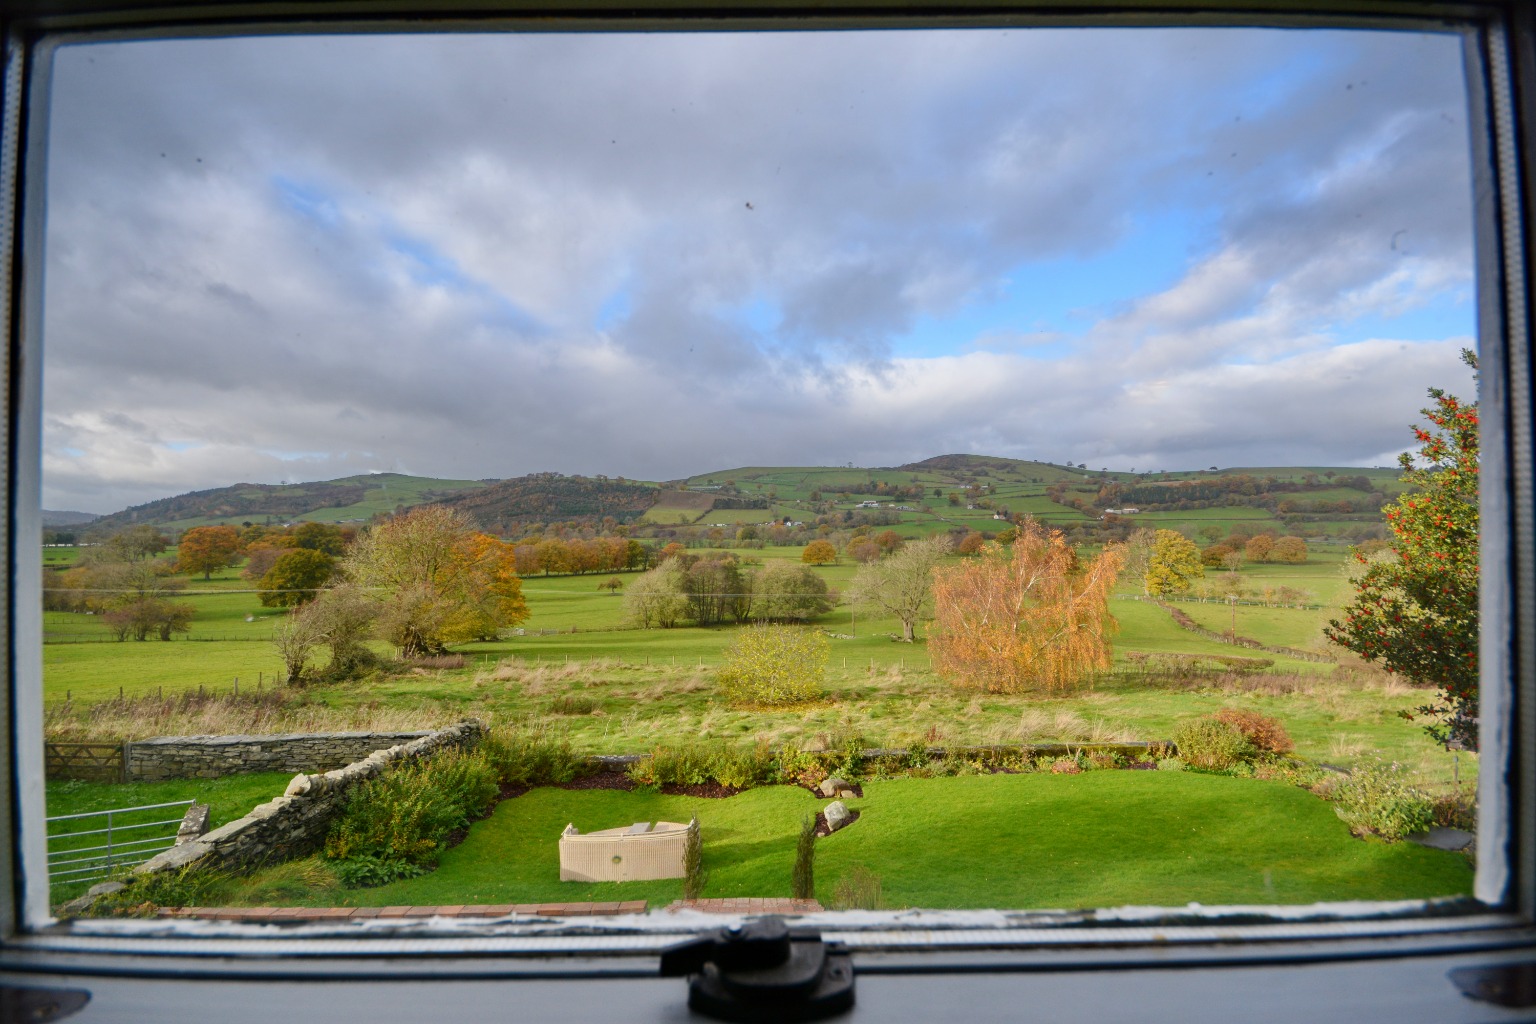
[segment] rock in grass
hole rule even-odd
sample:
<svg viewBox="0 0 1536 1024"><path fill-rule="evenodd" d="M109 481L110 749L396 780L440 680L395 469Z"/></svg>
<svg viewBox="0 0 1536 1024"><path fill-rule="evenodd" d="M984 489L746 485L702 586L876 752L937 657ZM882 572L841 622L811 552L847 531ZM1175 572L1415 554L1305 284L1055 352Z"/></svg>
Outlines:
<svg viewBox="0 0 1536 1024"><path fill-rule="evenodd" d="M829 799L839 795L839 791L847 788L847 783L840 778L834 776L824 779L817 788L817 792L822 796Z"/></svg>
<svg viewBox="0 0 1536 1024"><path fill-rule="evenodd" d="M851 812L840 799L827 805L823 812L829 830L834 833L849 823L852 817Z"/></svg>

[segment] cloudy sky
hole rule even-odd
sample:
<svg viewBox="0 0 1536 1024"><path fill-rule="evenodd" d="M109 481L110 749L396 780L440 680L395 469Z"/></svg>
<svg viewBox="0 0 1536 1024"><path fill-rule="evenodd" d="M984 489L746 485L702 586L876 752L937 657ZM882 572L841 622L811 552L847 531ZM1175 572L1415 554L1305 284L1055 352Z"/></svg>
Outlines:
<svg viewBox="0 0 1536 1024"><path fill-rule="evenodd" d="M191 489L385 471L481 479L543 470L660 479L746 465L891 465L957 451L1143 470L1249 465L1379 465L1406 446L1427 385L1472 391L1455 355L1474 331L1467 127L1457 38L1352 32L1019 30L634 36L511 35L166 41L70 46L56 54L50 151L45 331L44 507L104 512Z"/></svg>

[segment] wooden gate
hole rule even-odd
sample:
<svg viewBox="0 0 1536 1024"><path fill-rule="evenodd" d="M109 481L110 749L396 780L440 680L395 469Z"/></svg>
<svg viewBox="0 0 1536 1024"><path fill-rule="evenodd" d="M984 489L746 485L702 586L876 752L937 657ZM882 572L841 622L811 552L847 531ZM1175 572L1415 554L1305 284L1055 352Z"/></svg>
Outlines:
<svg viewBox="0 0 1536 1024"><path fill-rule="evenodd" d="M124 762L122 745L118 743L82 743L61 742L45 744L45 776L51 779L72 779L93 781L120 782L124 780Z"/></svg>

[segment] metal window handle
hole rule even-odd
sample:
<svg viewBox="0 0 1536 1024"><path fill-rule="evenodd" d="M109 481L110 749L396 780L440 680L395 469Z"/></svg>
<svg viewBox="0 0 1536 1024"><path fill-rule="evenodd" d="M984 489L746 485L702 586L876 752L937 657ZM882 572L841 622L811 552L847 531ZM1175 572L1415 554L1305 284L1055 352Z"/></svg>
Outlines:
<svg viewBox="0 0 1536 1024"><path fill-rule="evenodd" d="M751 921L741 927L713 931L662 952L660 971L662 976L689 976L689 1009L720 1020L747 1022L793 1022L821 1020L849 1010L854 1002L854 977L851 956L837 944L825 944L815 929L789 929L782 918L769 916Z"/></svg>

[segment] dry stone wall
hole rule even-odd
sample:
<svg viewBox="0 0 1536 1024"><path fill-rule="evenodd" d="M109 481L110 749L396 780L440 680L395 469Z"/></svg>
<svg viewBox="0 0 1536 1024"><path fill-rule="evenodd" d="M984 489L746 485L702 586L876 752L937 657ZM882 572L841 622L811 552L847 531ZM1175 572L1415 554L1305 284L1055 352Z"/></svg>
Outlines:
<svg viewBox="0 0 1536 1024"><path fill-rule="evenodd" d="M161 853L135 869L140 874L182 869L189 865L237 870L308 854L321 846L332 818L342 810L353 787L380 774L387 767L400 760L428 757L448 748L471 749L485 736L485 726L477 720L468 720L441 730L420 735L410 741L375 750L347 766L321 773L296 775L283 795L256 807L245 816Z"/></svg>
<svg viewBox="0 0 1536 1024"><path fill-rule="evenodd" d="M311 734L164 737L123 743L123 772L127 781L155 781L177 778L215 778L232 774L267 771L322 772L340 768L366 757L373 751L407 743L431 734L428 730L386 733L358 732Z"/></svg>

